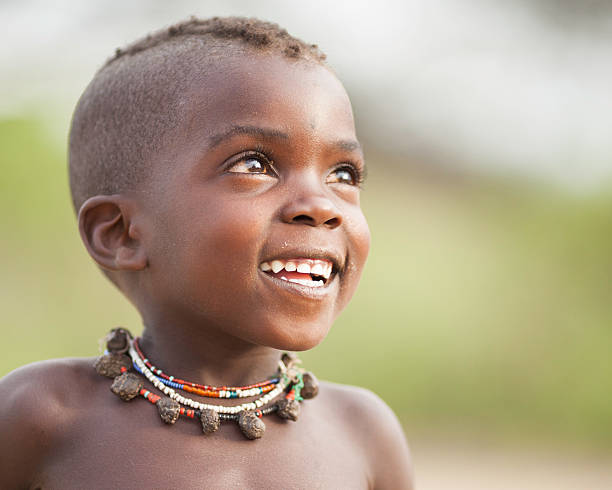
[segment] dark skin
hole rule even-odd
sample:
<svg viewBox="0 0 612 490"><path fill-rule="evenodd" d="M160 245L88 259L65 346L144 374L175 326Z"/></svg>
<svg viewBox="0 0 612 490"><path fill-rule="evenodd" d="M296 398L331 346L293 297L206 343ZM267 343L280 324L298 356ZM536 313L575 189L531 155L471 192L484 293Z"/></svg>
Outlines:
<svg viewBox="0 0 612 490"><path fill-rule="evenodd" d="M170 373L211 384L238 385L260 381L275 372L281 350L306 350L320 343L357 286L369 250L369 231L359 205L359 181L364 159L356 139L350 102L339 80L322 65L260 54L248 56L236 55L198 73L191 91L184 96L190 109L178 134L153 161L151 176L136 192L91 198L80 208L79 219L81 234L90 254L141 312L145 326L141 345L149 358ZM224 422L218 432L204 437L197 422L181 418L173 427L163 424L152 405L140 398L125 403L109 392L110 380L94 373L91 358L40 362L15 371L0 382L0 488L343 488L412 489L409 454L402 430L391 410L375 395L363 389L322 383L318 397L303 402L300 420L291 423L272 415L264 417L266 432L261 440L247 441L233 422ZM295 258L319 258L334 263L332 276L322 289L282 282L260 270L261 262Z"/></svg>

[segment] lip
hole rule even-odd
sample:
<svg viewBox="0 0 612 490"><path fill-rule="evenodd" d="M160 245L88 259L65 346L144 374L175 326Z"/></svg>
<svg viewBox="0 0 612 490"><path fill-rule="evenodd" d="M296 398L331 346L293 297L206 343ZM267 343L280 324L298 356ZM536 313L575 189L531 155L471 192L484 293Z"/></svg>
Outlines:
<svg viewBox="0 0 612 490"><path fill-rule="evenodd" d="M262 276L265 283L275 288L279 288L288 293L294 295L299 295L305 298L317 300L323 299L337 289L338 277L337 279L338 274L333 272L329 279L324 286L316 287L312 287L279 279L264 272L258 269L258 273Z"/></svg>

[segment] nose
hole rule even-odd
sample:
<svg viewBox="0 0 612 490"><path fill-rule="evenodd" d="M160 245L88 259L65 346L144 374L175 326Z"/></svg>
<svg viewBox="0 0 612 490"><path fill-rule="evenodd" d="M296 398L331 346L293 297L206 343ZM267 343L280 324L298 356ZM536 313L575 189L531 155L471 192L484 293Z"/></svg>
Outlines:
<svg viewBox="0 0 612 490"><path fill-rule="evenodd" d="M342 220L340 213L336 205L327 197L320 195L309 195L295 198L290 201L282 210L282 219L285 223L294 224L302 224L315 227L324 226L330 229L335 229L341 224Z"/></svg>

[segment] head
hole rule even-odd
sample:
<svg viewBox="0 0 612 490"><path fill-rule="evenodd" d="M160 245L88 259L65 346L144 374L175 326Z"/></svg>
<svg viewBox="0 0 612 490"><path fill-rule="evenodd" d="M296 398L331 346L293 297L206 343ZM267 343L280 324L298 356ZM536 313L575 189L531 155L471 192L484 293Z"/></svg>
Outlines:
<svg viewBox="0 0 612 490"><path fill-rule="evenodd" d="M194 19L143 39L118 53L96 75L81 98L75 112L70 139L70 182L81 235L90 255L139 310L146 325L163 324L169 328L212 329L245 341L282 349L305 350L320 342L355 290L369 249L369 232L358 201L364 168L363 155L357 140L348 96L316 47L294 39L276 25L249 19L230 18L201 21Z"/></svg>

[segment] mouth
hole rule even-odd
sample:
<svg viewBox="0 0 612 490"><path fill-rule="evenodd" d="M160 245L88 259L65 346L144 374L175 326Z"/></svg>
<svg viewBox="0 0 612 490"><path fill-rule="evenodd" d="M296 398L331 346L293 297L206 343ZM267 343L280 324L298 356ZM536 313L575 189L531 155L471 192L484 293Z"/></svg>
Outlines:
<svg viewBox="0 0 612 490"><path fill-rule="evenodd" d="M264 261L259 265L259 269L264 273L278 280L285 281L307 287L312 288L323 288L330 283L335 273L334 263L330 260L325 259L303 258L281 259L279 258L268 261Z"/></svg>

